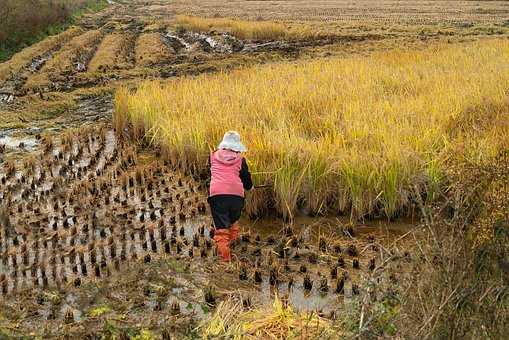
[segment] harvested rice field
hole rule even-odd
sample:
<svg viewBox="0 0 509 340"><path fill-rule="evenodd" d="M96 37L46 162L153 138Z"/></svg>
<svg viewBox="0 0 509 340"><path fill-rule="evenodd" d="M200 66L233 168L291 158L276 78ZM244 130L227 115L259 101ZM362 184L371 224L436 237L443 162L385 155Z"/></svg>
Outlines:
<svg viewBox="0 0 509 340"><path fill-rule="evenodd" d="M91 60L88 66L88 72L103 72L112 69L132 68L132 64L130 55L130 51L134 42L134 36L129 33L125 34L117 32L118 33L113 33L106 36L98 47L97 51Z"/></svg>
<svg viewBox="0 0 509 340"><path fill-rule="evenodd" d="M123 287L135 294L140 290L143 307L130 321L134 322L145 313L162 313L157 317L180 316L196 321L201 320L219 298L232 294L253 304L271 303L273 294L284 296L301 311L319 310L321 315L333 318L360 293L362 277L371 275L385 258L380 257L381 243L389 242L387 232L375 226L369 227L357 235L358 230L343 220L327 218L320 221L318 230L311 226L319 220L303 219L293 226L266 221L256 223L246 222L246 228L234 249L238 254L237 260L226 268L216 260L210 219L207 214L206 197L200 184L145 153L119 141L108 127L90 127L80 130L70 130L57 138L44 135L22 147L28 149L38 148L31 155L4 162L1 177L2 216L1 253L1 287L3 311L15 309L13 302L21 298L32 306L34 314L20 325L20 331L29 330L34 322L60 325L56 328L48 327L43 335L50 336L101 331L97 323L92 330L84 323L74 330L72 325L94 315L96 309L106 309L108 314L120 313L127 306L103 306L85 298L97 283L109 291ZM158 280L126 285L122 276L148 271ZM229 279L214 274L214 270L226 269ZM169 271L185 274L183 278L167 276ZM395 228L394 233L400 235L404 229ZM62 319L68 326L60 328ZM387 276L387 288L391 285Z"/></svg>
<svg viewBox="0 0 509 340"><path fill-rule="evenodd" d="M0 338L153 339L216 339L461 338L469 339L502 338L509 333L509 248L509 7L505 1L364 1L356 4L345 0L223 1L113 0L103 11L85 14L73 27L26 48L0 65ZM232 262L222 263L214 240L215 230L208 202L208 155L230 129L239 131L248 150L245 155L256 186L247 194L239 239L231 242Z"/></svg>
<svg viewBox="0 0 509 340"><path fill-rule="evenodd" d="M165 61L170 61L172 54L175 52L163 42L162 36L158 33L145 33L140 36L136 43L135 51L136 53L136 62L138 65L147 66L153 65L159 62Z"/></svg>

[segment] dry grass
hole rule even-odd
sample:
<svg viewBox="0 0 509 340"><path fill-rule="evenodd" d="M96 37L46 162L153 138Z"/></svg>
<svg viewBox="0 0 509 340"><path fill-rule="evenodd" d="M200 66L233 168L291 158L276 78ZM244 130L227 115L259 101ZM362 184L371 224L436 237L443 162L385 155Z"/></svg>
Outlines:
<svg viewBox="0 0 509 340"><path fill-rule="evenodd" d="M107 4L106 0L2 0L0 8L0 61L8 60L15 53L23 48L43 39L44 38L59 32L88 10L95 11L105 7Z"/></svg>
<svg viewBox="0 0 509 340"><path fill-rule="evenodd" d="M20 72L20 70L29 65L32 60L33 59L43 54L56 48L60 45L65 43L83 31L78 28L71 28L57 35L48 38L27 48L13 56L10 60L0 64L0 82L7 80L11 75Z"/></svg>
<svg viewBox="0 0 509 340"><path fill-rule="evenodd" d="M505 148L502 152L481 162L475 162L459 160L450 165L447 173L450 184L440 202L423 210L430 212L425 214L426 227L423 236L418 239L417 256L421 259L414 264L412 277L400 283L407 294L403 295L398 324L403 338L443 339L447 338L470 339L497 339L506 338L509 331L509 295L507 289L509 274L509 150Z"/></svg>
<svg viewBox="0 0 509 340"><path fill-rule="evenodd" d="M127 61L129 50L132 45L131 43L134 38L131 34L114 33L105 37L99 46L97 51L91 61L88 67L89 72L99 72L111 69L120 69L129 67L128 60Z"/></svg>
<svg viewBox="0 0 509 340"><path fill-rule="evenodd" d="M146 33L139 36L135 47L136 61L137 65L146 66L167 62L171 58L174 53L162 40L160 33Z"/></svg>
<svg viewBox="0 0 509 340"><path fill-rule="evenodd" d="M185 29L197 32L208 32L212 30L223 31L230 33L238 38L246 40L271 40L284 39L307 38L314 36L314 33L308 28L304 26L290 28L281 23L266 21L247 21L224 18L208 18L179 15L176 18L177 25Z"/></svg>
<svg viewBox="0 0 509 340"><path fill-rule="evenodd" d="M331 322L321 318L313 313L299 313L293 310L291 306L284 304L276 295L273 305L260 309L248 311L243 311L240 303L236 303L231 300L226 300L221 302L214 313L210 318L203 321L199 328L204 338L255 339L305 339L332 338L333 331Z"/></svg>
<svg viewBox="0 0 509 340"><path fill-rule="evenodd" d="M102 38L102 34L100 30L91 30L74 38L60 50L44 65L40 72L27 80L25 87L30 88L34 88L48 85L52 76L57 76L64 75L67 73L73 73L75 66L75 62L87 63Z"/></svg>
<svg viewBox="0 0 509 340"><path fill-rule="evenodd" d="M497 40L449 47L434 48L421 52L391 52L366 58L322 60L302 63L272 65L172 81L163 86L156 82L144 82L135 93L129 94L126 89L117 93L117 107L137 126L144 126L152 138L167 148L168 156L176 165L191 171L204 171L208 152L217 144L225 130L238 129L250 149L248 156L257 183L273 183L276 209L290 217L298 205L306 205L313 212L324 212L327 208L345 212L350 211L357 217L371 213L384 212L388 217L409 206L416 189L419 193L431 189L441 182L442 161L458 152L454 147L463 144L469 137L463 133L450 134L450 125L472 110L481 119L494 108L500 108L490 119L498 118L502 122L496 131L485 136L483 140L459 153L472 158L482 158L497 151L501 145L508 145L507 102L509 74L505 65L509 54L509 42ZM271 202L262 193L256 192L250 198L250 212L261 212Z"/></svg>
<svg viewBox="0 0 509 340"><path fill-rule="evenodd" d="M0 19L2 30L0 30L0 43L17 43L38 33L43 29L52 24L61 23L69 17L75 9L83 7L87 4L88 0L54 0L50 1L32 0L4 0L0 9Z"/></svg>

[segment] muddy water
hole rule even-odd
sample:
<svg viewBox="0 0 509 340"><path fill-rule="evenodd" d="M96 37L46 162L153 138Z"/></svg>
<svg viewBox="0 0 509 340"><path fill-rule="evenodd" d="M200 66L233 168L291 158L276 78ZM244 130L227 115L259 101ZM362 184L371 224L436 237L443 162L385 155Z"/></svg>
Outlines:
<svg viewBox="0 0 509 340"><path fill-rule="evenodd" d="M113 110L113 99L111 95L107 94L105 95L83 98L79 99L78 105L66 115L51 122L43 120L34 123L30 126L25 128L14 128L0 129L0 155L12 153L15 154L37 151L40 144L40 138L42 133L49 133L54 134L69 128L83 127L86 125L90 125L108 121L111 117Z"/></svg>
<svg viewBox="0 0 509 340"><path fill-rule="evenodd" d="M31 151L35 149L39 143L35 137L28 137L30 136L22 137L16 137L7 135L5 136L0 136L0 146L6 146L7 151L12 150L20 150Z"/></svg>
<svg viewBox="0 0 509 340"><path fill-rule="evenodd" d="M0 103L5 103L9 104L14 102L15 100L16 99L14 95L9 93L0 93Z"/></svg>
<svg viewBox="0 0 509 340"><path fill-rule="evenodd" d="M276 295L289 303L294 309L302 311L317 311L326 316L336 315L359 296L361 286L372 274L371 261L378 265L383 257L389 256L381 251L381 247L390 247L395 240L404 240L407 233L415 228L417 222L409 219L392 222L377 220L349 228L350 224L347 219L332 217L317 218L305 217L298 217L291 226L275 219L260 219L253 221L243 218L241 222L243 235L249 235L249 239L243 239L233 248L235 271L215 274L212 281L224 291L242 290L255 304L267 305L272 303ZM242 281L236 276L242 263L247 263L248 281ZM253 271L261 272L261 283L253 282ZM278 244L282 241L289 254L281 256ZM271 282L271 270L277 273L277 282ZM293 237L299 239L299 244L295 248L291 245ZM337 290L339 278L344 278L341 291ZM308 277L313 287L304 287L304 281ZM262 239L258 244L254 239L258 236ZM214 267L214 270L223 271L222 267ZM258 248L260 255L253 255ZM324 244L320 245L321 239L325 240ZM316 256L315 261L309 259Z"/></svg>
<svg viewBox="0 0 509 340"><path fill-rule="evenodd" d="M29 66L29 70L33 73L36 72L41 69L41 68L47 61L53 57L53 52L51 51L49 51L40 56L35 58L31 63Z"/></svg>
<svg viewBox="0 0 509 340"><path fill-rule="evenodd" d="M355 233L361 237L374 234L380 237L390 239L395 236L401 236L414 228L420 221L416 218L405 218L394 221L388 221L385 219L378 219L352 225L349 219L345 217L320 217L298 216L294 220L293 225L297 230L307 234L310 239L317 239L324 234L331 234L336 236L341 236L343 227L352 226ZM280 234L286 225L281 219L267 218L253 220L243 217L239 223L250 232L255 232L265 236L272 234Z"/></svg>

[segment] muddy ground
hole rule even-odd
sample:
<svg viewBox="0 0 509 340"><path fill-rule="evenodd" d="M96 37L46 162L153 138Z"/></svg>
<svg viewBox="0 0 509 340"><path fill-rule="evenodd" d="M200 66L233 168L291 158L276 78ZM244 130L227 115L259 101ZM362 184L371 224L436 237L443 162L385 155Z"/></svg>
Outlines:
<svg viewBox="0 0 509 340"><path fill-rule="evenodd" d="M152 153L118 140L107 125L69 130L63 133L37 135L33 141L23 140L16 146L6 146L18 151L6 155L0 173L0 195L2 199L0 242L0 291L1 297L0 329L10 335L71 336L117 333L131 335L146 329L158 336L176 335L191 336L195 331L193 326L214 309L217 302L226 298L242 300L246 309L271 303L275 295L282 296L298 310L319 312L322 316L333 319L349 304L361 295L366 279L376 277L376 289L370 292L374 298L382 298L396 289L395 283L413 256L401 243L415 224L410 221L389 224L373 221L369 225L354 225L341 218L299 218L289 225L273 219L252 221L244 220L240 240L234 244L234 261L227 265L218 262L211 237L212 231L203 185L171 169ZM386 270L389 263L393 271Z"/></svg>
<svg viewBox="0 0 509 340"><path fill-rule="evenodd" d="M214 306L222 299L239 299L247 309L271 303L276 293L299 310L319 312L323 317L333 319L365 294L376 300L395 296L399 280L410 273L413 263L418 263L411 246L418 220L352 222L342 217L298 217L291 225L274 218L242 221L242 237L234 246L234 261L228 265L218 264L211 239L211 225L203 184L171 169L152 150L118 138L110 127L114 89L120 85L136 86L142 79L167 79L274 61L367 54L394 48L421 48L433 43L452 43L507 34L507 6L500 1L481 2L477 10L468 2L453 3L463 9L436 23L433 14L448 6L448 1L422 5L426 14L412 15L412 6L406 4L399 15L391 12L393 2L382 2L376 6L353 10L343 2L319 1L311 8L298 2L250 2L244 7L235 2L171 2L147 1L116 2L102 12L86 16L79 26L28 48L0 66L0 295L0 336L76 337L128 337L148 333L161 338L198 336L197 323L214 310ZM247 19L287 19L293 26L301 21L327 32L318 39L285 41L242 41L225 32L195 33L177 29L171 21L176 13L202 14L220 6L235 7L235 17Z"/></svg>
<svg viewBox="0 0 509 340"><path fill-rule="evenodd" d="M0 329L8 336L34 335L46 337L133 336L145 330L158 337L191 337L197 335L196 325L213 311L216 304L223 299L241 300L246 309L271 304L276 294L286 300L297 310L318 312L324 317L333 319L365 293L365 282L372 281L376 288L370 292L374 299L383 299L397 291L397 281L408 271L408 264L415 260L405 244L410 231L417 225L417 221L382 222L372 221L366 224L353 224L343 217L319 218L299 217L290 225L276 219L242 220L241 239L233 245L234 261L226 266L218 262L211 236L212 230L203 184L172 170L153 151L136 147L130 142L120 141L106 123L96 123L62 131L41 131L32 138L11 139L5 144L0 173L0 195L2 202L0 240Z"/></svg>

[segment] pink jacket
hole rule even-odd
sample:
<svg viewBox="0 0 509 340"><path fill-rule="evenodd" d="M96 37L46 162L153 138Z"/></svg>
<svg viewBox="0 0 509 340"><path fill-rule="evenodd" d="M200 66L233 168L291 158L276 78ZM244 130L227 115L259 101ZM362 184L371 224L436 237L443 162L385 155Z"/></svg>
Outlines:
<svg viewBox="0 0 509 340"><path fill-rule="evenodd" d="M243 197L245 196L244 187L240 175L243 159L243 157L238 153L230 150L222 149L215 152L211 153L210 158L211 181L210 184L210 196L221 195L234 195Z"/></svg>

